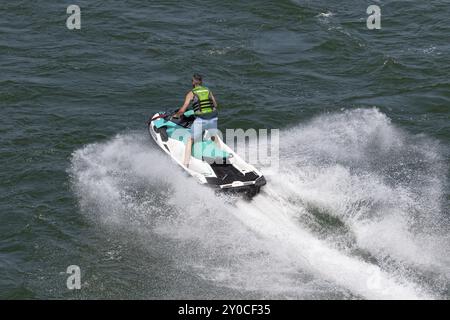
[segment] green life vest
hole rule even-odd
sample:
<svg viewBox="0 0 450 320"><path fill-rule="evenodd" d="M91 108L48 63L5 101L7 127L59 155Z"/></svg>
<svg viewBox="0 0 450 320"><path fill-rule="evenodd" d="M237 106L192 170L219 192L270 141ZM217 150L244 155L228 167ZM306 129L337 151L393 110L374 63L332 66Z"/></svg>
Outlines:
<svg viewBox="0 0 450 320"><path fill-rule="evenodd" d="M196 115L202 115L210 113L214 111L215 110L214 105L210 97L210 91L207 87L201 86L196 86L192 91L194 95L194 99L192 107Z"/></svg>

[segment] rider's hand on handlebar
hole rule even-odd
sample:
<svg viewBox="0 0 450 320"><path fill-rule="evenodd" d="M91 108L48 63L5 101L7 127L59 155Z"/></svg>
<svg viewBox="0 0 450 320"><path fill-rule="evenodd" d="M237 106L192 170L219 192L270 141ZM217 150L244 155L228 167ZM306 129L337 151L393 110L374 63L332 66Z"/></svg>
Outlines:
<svg viewBox="0 0 450 320"><path fill-rule="evenodd" d="M178 119L179 117L180 119L180 114L178 112L174 114L173 113L172 118Z"/></svg>

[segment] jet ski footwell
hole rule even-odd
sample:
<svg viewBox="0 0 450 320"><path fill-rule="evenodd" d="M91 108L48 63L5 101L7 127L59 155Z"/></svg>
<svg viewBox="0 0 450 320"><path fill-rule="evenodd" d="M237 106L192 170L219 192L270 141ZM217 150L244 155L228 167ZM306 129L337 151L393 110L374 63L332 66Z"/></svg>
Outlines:
<svg viewBox="0 0 450 320"><path fill-rule="evenodd" d="M189 167L183 166L186 138L190 135L191 126L196 117L183 115L180 119L171 118L170 114L161 112L152 116L147 123L149 132L151 136L156 143L165 152L188 173L194 177L201 183L225 192L243 193L250 198L259 193L261 187L265 185L266 181L262 173L253 166L247 163L241 158L218 137L219 141L212 141L210 138L193 144L191 158L189 163ZM208 137L208 131L204 132Z"/></svg>

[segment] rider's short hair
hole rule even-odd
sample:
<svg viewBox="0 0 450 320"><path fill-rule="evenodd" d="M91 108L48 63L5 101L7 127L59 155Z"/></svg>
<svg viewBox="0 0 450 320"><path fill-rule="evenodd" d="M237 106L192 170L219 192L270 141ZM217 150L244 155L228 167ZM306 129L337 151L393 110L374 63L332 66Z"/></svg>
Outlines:
<svg viewBox="0 0 450 320"><path fill-rule="evenodd" d="M202 81L202 76L200 74L196 73L193 75L193 79L201 83Z"/></svg>

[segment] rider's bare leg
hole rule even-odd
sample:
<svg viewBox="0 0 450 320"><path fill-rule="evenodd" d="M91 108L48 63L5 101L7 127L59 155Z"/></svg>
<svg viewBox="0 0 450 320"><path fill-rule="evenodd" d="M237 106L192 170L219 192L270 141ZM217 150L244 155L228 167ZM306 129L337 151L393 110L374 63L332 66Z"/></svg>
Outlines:
<svg viewBox="0 0 450 320"><path fill-rule="evenodd" d="M190 160L192 149L193 139L190 137L189 137L186 144L185 148L185 152L183 164L184 164L188 169Z"/></svg>

